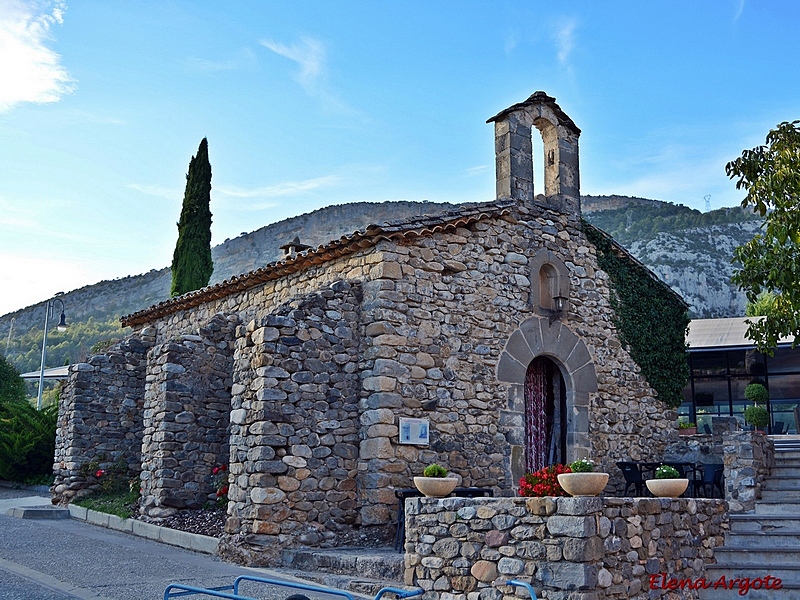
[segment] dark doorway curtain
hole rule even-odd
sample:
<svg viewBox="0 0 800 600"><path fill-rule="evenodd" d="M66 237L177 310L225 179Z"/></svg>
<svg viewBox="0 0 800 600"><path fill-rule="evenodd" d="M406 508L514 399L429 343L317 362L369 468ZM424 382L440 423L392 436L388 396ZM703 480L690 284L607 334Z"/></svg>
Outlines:
<svg viewBox="0 0 800 600"><path fill-rule="evenodd" d="M565 383L556 364L546 357L537 357L530 364L526 372L525 389L526 472L533 472L550 465L564 462L566 455L566 390Z"/></svg>

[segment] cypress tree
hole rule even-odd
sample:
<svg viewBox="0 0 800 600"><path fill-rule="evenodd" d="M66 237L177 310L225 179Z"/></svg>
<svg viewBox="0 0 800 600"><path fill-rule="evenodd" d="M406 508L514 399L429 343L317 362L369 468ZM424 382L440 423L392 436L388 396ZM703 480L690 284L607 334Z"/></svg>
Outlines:
<svg viewBox="0 0 800 600"><path fill-rule="evenodd" d="M178 223L178 238L173 256L171 293L172 297L202 288L208 284L213 271L213 265L211 253L211 214L210 210L211 168L208 156L207 138L203 138L198 149L197 155L192 157L187 175L187 181L180 219Z"/></svg>

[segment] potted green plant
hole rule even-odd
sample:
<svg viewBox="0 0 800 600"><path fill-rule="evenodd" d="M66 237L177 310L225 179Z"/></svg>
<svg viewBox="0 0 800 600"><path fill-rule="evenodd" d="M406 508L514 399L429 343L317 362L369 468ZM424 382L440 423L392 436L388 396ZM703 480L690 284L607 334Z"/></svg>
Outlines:
<svg viewBox="0 0 800 600"><path fill-rule="evenodd" d="M769 422L769 415L767 409L763 406L769 401L769 395L768 391L764 385L758 382L753 382L746 386L744 394L747 399L753 402L753 406L748 406L744 411L745 422L751 425L757 430L762 430Z"/></svg>
<svg viewBox="0 0 800 600"><path fill-rule="evenodd" d="M413 479L415 487L424 495L428 497L444 497L451 493L456 486L458 481L457 479L448 477L447 469L433 462L425 468L422 476L417 476Z"/></svg>
<svg viewBox="0 0 800 600"><path fill-rule="evenodd" d="M655 478L646 480L646 485L652 494L659 497L670 497L675 498L684 493L688 486L688 478L681 478L679 472L674 467L667 465L660 465L655 472Z"/></svg>
<svg viewBox="0 0 800 600"><path fill-rule="evenodd" d="M746 386L744 394L745 398L757 405L762 405L767 403L769 399L769 394L767 389L762 383L754 382Z"/></svg>
<svg viewBox="0 0 800 600"><path fill-rule="evenodd" d="M696 423L683 421L679 421L678 426L679 430L678 431L679 435L693 435L697 433L697 428Z"/></svg>
<svg viewBox="0 0 800 600"><path fill-rule="evenodd" d="M756 405L746 407L744 413L745 422L753 426L757 430L762 430L769 423L769 415L767 409L762 406Z"/></svg>
<svg viewBox="0 0 800 600"><path fill-rule="evenodd" d="M566 492L572 496L598 496L608 483L609 473L597 472L594 471L594 463L589 459L583 458L572 462L569 466L571 472L557 475L558 483Z"/></svg>

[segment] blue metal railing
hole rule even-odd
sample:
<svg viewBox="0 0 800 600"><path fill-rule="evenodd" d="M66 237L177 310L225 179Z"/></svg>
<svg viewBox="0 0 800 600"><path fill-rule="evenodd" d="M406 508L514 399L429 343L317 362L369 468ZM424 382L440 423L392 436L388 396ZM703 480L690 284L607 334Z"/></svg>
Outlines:
<svg viewBox="0 0 800 600"><path fill-rule="evenodd" d="M517 580L508 580L503 584L518 587L522 587L528 590L531 600L537 600L537 596L535 591L531 584L529 583Z"/></svg>
<svg viewBox="0 0 800 600"><path fill-rule="evenodd" d="M321 587L307 584L248 575L239 575L232 585L212 588L202 588L175 583L168 585L164 593L164 600L193 595L203 595L234 600L254 600L252 597L239 595L239 587L242 582L250 582L261 583L304 591L337 596L350 600L355 600L354 596L349 592L337 589ZM395 594L398 599L404 599L423 594L424 590L420 589L414 590L406 590L390 587L383 587L376 595L374 600L380 600L387 593ZM531 597L535 600L535 595Z"/></svg>

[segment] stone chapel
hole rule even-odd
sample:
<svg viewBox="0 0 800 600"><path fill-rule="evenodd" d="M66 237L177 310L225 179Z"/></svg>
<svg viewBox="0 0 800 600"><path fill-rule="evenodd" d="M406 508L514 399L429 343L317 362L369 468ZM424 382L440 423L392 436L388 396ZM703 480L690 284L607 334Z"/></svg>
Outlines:
<svg viewBox="0 0 800 600"><path fill-rule="evenodd" d="M676 435L676 415L661 402L622 343L613 323L612 289L581 219L578 144L580 130L551 97L541 92L494 115L497 198L444 213L371 226L315 248L289 242L283 259L229 280L171 299L122 319L135 333L106 353L72 366L60 406L53 493L56 501L67 502L93 483L84 465L122 460L141 481L141 513L156 520L180 509L201 507L213 491L212 470L226 464L229 480L227 525L221 545L226 556L253 564L270 564L284 546L334 546L341 532L366 527L392 528L397 516L395 489L408 488L428 463L437 462L459 477L463 486L490 487L495 495L514 496L519 477L542 466L588 456L612 474L615 461L655 458ZM544 180L540 195L534 195L532 134L542 135Z"/></svg>

